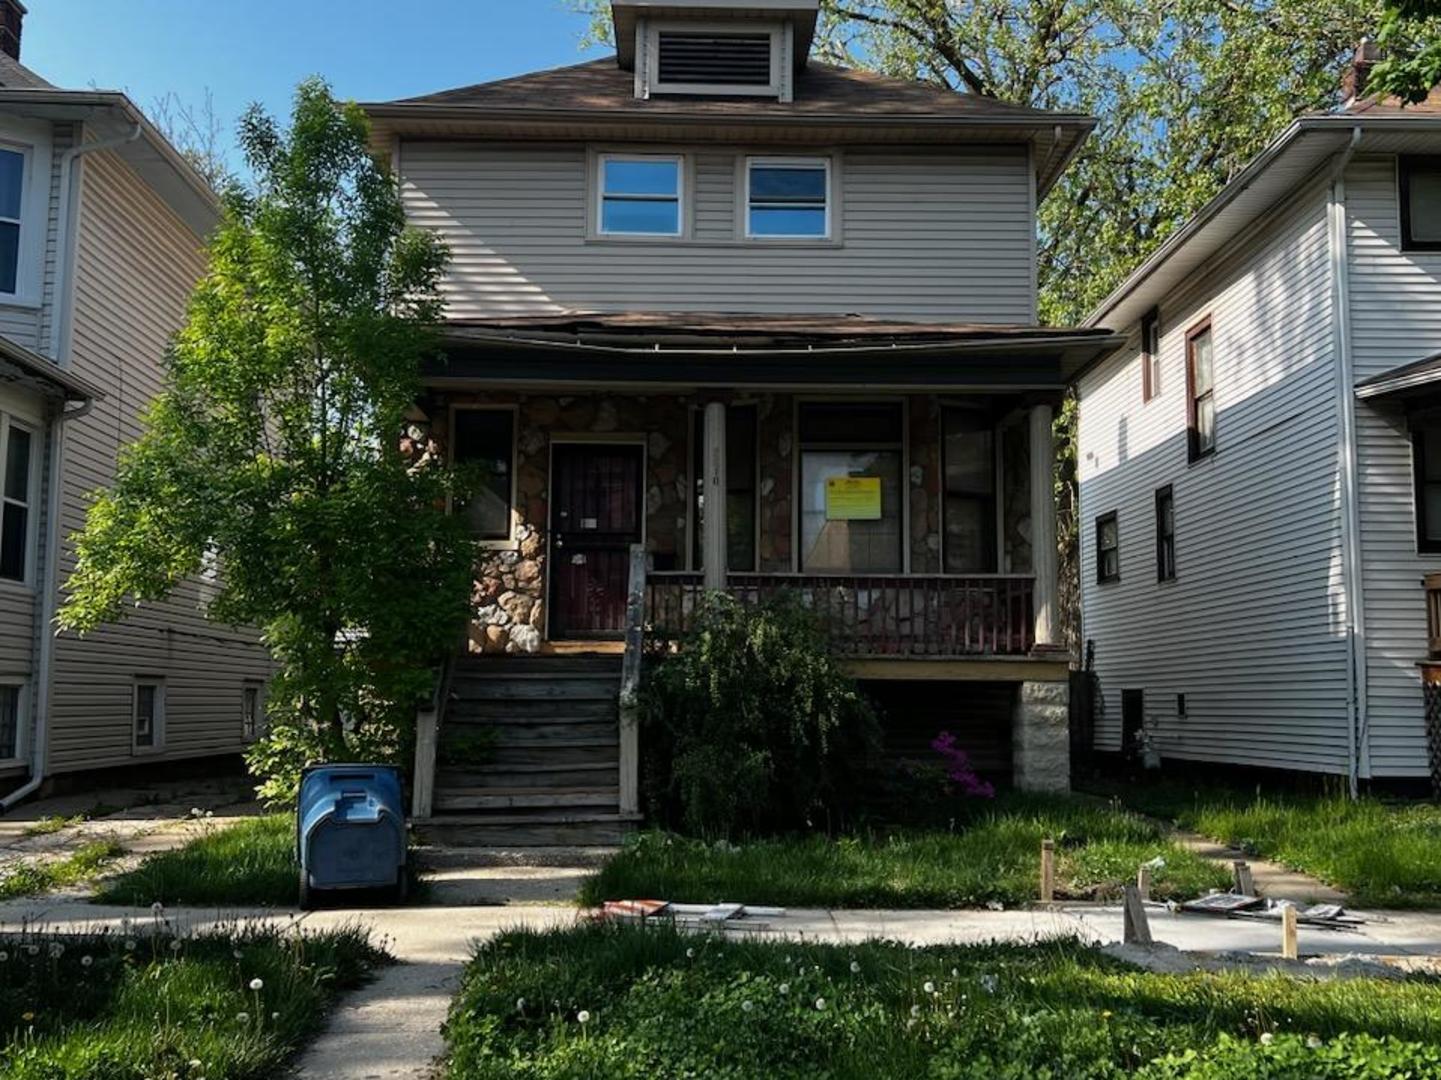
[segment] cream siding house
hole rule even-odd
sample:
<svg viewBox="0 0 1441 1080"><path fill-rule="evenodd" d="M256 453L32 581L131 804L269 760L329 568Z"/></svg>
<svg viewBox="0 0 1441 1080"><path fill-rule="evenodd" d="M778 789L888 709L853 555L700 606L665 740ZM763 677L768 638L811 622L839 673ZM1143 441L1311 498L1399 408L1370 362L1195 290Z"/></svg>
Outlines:
<svg viewBox="0 0 1441 1080"><path fill-rule="evenodd" d="M121 93L59 90L18 63L18 38L6 38L0 60L0 467L5 471L4 546L21 551L11 567L0 557L0 800L7 806L49 780L68 773L239 752L247 736L243 711L269 675L268 660L252 634L208 624L199 608L202 581L82 640L49 629L74 555L68 539L82 524L91 493L112 479L118 454L140 432L140 414L161 386L162 361L169 337L179 327L190 290L203 269L202 242L219 219L215 197L183 159Z"/></svg>
<svg viewBox="0 0 1441 1080"><path fill-rule="evenodd" d="M1441 351L1441 256L1412 249L1402 236L1402 176L1435 176L1431 155L1441 155L1441 118L1434 104L1406 110L1363 98L1330 115L1302 118L1092 314L1087 323L1128 329L1128 345L1080 374L1081 577L1084 637L1100 682L1094 748L1134 753L1144 743L1166 759L1339 775L1354 783L1416 780L1430 772L1421 663L1428 655L1426 575L1441 566L1426 515L1424 432L1430 429L1426 378L1395 381L1387 373ZM1415 205L1419 216L1441 215L1441 188L1423 189Z"/></svg>
<svg viewBox="0 0 1441 1080"><path fill-rule="evenodd" d="M639 643L683 634L705 590L724 590L747 602L793 589L820 611L855 672L889 709L888 750L922 752L940 730L953 731L987 773L1030 789L1068 786L1068 657L1056 638L1051 418L1071 373L1118 341L1104 329L1037 326L1035 212L1094 122L820 63L809 56L819 0L616 1L615 58L365 107L400 182L408 218L448 243L446 358L430 370L407 437L416 445L489 466L495 481L469 512L481 545L465 652L451 662L453 691L422 719L416 770L416 817L473 841L610 841L637 818L639 733L626 706L641 675ZM494 746L484 763L467 761L466 745Z"/></svg>

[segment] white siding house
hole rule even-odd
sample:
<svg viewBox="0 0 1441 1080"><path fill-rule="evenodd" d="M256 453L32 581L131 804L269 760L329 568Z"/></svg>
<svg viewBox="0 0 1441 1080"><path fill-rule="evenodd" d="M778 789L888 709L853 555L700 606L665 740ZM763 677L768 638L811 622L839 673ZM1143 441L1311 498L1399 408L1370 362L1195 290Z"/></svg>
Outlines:
<svg viewBox="0 0 1441 1080"><path fill-rule="evenodd" d="M1094 738L1098 751L1134 750L1139 732L1166 759L1349 776L1355 781L1421 778L1429 771L1419 662L1427 657L1425 572L1441 570L1441 555L1424 553L1406 409L1361 384L1441 351L1441 257L1402 250L1397 166L1408 154L1441 153L1441 132L1429 131L1434 111L1408 112L1364 101L1336 114L1300 120L1091 315L1088 323L1129 332L1128 346L1084 371L1076 382L1080 411L1079 456L1083 637L1093 654L1100 691ZM1212 385L1210 404L1189 336L1209 319ZM1118 523L1120 576L1100 565L1101 526L1112 513ZM1161 333L1148 387L1141 325L1155 319ZM1174 531L1158 523L1157 491L1170 487ZM1173 551L1173 576L1160 572L1161 547ZM1213 437L1203 414L1214 406Z"/></svg>

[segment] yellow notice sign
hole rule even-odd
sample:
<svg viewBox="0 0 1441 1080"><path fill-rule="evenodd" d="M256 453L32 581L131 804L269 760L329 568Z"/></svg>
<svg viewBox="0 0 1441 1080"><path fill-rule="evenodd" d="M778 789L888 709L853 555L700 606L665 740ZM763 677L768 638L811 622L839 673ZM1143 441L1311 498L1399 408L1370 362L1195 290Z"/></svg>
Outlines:
<svg viewBox="0 0 1441 1080"><path fill-rule="evenodd" d="M826 480L826 520L880 520L882 516L882 498L881 479L877 477L831 477Z"/></svg>

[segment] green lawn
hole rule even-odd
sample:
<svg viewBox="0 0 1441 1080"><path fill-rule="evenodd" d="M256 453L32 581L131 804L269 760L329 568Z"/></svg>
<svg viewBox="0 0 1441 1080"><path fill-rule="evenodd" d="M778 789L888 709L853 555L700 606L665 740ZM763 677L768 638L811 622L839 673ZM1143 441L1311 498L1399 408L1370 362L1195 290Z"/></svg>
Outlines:
<svg viewBox="0 0 1441 1080"><path fill-rule="evenodd" d="M294 853L294 818L286 813L247 819L234 825L210 828L181 848L148 856L139 867L104 884L95 897L98 902L145 907L156 901L168 905L294 905L298 898L298 870Z"/></svg>
<svg viewBox="0 0 1441 1080"><path fill-rule="evenodd" d="M20 861L0 873L0 901L44 893L54 889L85 882L99 875L111 862L125 854L125 849L117 841L102 839L83 844L69 855L56 859L33 859Z"/></svg>
<svg viewBox="0 0 1441 1080"><path fill-rule="evenodd" d="M1441 806L1433 803L1388 803L1369 797L1353 802L1341 796L1260 795L1213 789L1196 789L1174 783L1130 790L1123 796L1130 806L1177 821L1183 827L1310 874L1349 894L1355 905L1385 907L1441 907Z"/></svg>
<svg viewBox="0 0 1441 1080"><path fill-rule="evenodd" d="M907 948L881 943L847 946L729 941L665 929L594 925L558 931L508 933L478 948L447 1022L451 1080L694 1077L746 1080L753 1078L1047 1080L1136 1077L1146 1080L1362 1080L1441 1076L1441 987L1434 981L1315 981L1251 975L1159 975L1139 972L1072 942L1033 946Z"/></svg>
<svg viewBox="0 0 1441 1080"><path fill-rule="evenodd" d="M1166 865L1154 874L1154 896L1190 898L1229 883L1225 870L1171 843L1156 822L1088 800L1054 797L1003 795L953 832L937 830L863 834L834 839L818 835L730 844L712 844L659 833L643 833L584 884L582 902L593 905L607 899L660 898L683 902L731 901L804 907L970 908L992 901L1015 904L1037 900L1040 840L1054 838L1058 847L1057 896L1064 898L1114 897L1142 863L1161 857Z"/></svg>
<svg viewBox="0 0 1441 1080"><path fill-rule="evenodd" d="M102 933L90 936L0 935L0 1074L10 1080L200 1080L269 1080L303 1041L317 1030L335 994L361 985L386 955L370 944L367 933L354 928L296 937L253 926L181 939L163 935Z"/></svg>

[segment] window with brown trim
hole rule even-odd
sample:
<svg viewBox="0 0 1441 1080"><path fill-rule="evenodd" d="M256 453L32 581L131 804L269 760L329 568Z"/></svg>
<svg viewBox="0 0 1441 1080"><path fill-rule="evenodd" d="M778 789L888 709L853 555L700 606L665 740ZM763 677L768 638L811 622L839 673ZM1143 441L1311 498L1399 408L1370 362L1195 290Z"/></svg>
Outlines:
<svg viewBox="0 0 1441 1080"><path fill-rule="evenodd" d="M1176 576L1174 512L1174 498L1172 486L1168 485L1157 490L1155 496L1156 550L1158 583L1174 580Z"/></svg>
<svg viewBox="0 0 1441 1080"><path fill-rule="evenodd" d="M1216 410L1214 396L1214 350L1212 326L1209 319L1189 331L1186 342L1188 405L1188 430L1189 460L1193 462L1214 452L1216 445Z"/></svg>
<svg viewBox="0 0 1441 1080"><path fill-rule="evenodd" d="M1157 310L1153 309L1141 319L1141 357L1143 402L1148 402L1160 392L1160 349L1159 316Z"/></svg>
<svg viewBox="0 0 1441 1080"><path fill-rule="evenodd" d="M1432 413L1422 417L1412 417L1410 421L1412 440L1418 553L1441 553L1441 414Z"/></svg>
<svg viewBox="0 0 1441 1080"><path fill-rule="evenodd" d="M1398 177L1402 250L1407 251L1441 251L1441 156L1405 156L1399 160Z"/></svg>
<svg viewBox="0 0 1441 1080"><path fill-rule="evenodd" d="M1105 583L1119 580L1119 537L1118 516L1116 512L1112 511L1097 518L1095 523L1096 535L1096 574L1098 583Z"/></svg>

